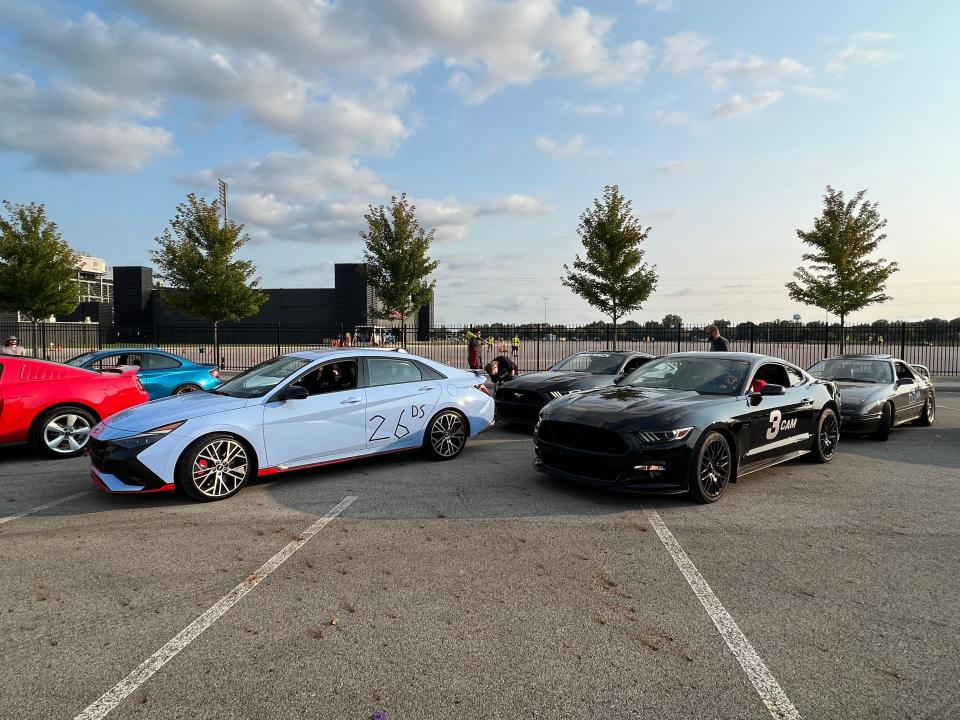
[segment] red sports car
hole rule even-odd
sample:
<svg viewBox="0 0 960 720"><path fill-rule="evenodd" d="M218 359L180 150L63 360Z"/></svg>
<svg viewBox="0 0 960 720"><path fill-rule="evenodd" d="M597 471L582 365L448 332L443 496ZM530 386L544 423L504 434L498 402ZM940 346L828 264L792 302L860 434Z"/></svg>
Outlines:
<svg viewBox="0 0 960 720"><path fill-rule="evenodd" d="M64 458L81 454L87 445L91 429L98 421L129 407L146 402L150 398L137 377L138 367L122 367L113 371L95 372L61 364L28 358L0 355L0 445L27 441L49 457Z"/></svg>

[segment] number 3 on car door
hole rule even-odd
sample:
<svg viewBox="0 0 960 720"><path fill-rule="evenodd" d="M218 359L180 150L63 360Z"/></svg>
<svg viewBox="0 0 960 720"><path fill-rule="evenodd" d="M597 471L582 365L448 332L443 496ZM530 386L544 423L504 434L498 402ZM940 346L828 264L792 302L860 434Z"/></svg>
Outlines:
<svg viewBox="0 0 960 720"><path fill-rule="evenodd" d="M770 412L769 419L769 426L766 431L766 439L773 440L777 437L781 430L790 430L795 429L797 422L797 418L793 418L786 420L782 420L782 413L780 409L775 409Z"/></svg>

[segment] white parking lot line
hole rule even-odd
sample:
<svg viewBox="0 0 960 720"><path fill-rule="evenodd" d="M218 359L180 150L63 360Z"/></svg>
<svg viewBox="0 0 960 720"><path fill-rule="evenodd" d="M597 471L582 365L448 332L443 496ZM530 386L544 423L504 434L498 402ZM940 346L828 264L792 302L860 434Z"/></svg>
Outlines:
<svg viewBox="0 0 960 720"><path fill-rule="evenodd" d="M91 490L85 490L80 492L67 496L58 500L47 503L21 512L13 515L0 518L0 524L2 524L40 511L63 503L89 493Z"/></svg>
<svg viewBox="0 0 960 720"><path fill-rule="evenodd" d="M801 720L801 715L786 696L779 684L736 623L667 527L658 513L653 508L645 507L644 512L664 545L753 685L773 717L779 720Z"/></svg>
<svg viewBox="0 0 960 720"><path fill-rule="evenodd" d="M312 524L296 539L289 543L253 573L152 655L133 671L77 716L74 720L98 720L104 717L228 611L330 522L342 513L358 497L348 496Z"/></svg>

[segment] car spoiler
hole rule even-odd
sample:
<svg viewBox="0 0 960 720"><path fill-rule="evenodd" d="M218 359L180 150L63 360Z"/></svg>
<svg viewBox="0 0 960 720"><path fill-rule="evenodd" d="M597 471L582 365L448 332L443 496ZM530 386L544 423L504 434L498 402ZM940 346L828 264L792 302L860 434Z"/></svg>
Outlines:
<svg viewBox="0 0 960 720"><path fill-rule="evenodd" d="M128 366L120 366L105 368L99 371L102 374L112 374L124 376L135 375L139 372L140 368L137 366L126 365Z"/></svg>

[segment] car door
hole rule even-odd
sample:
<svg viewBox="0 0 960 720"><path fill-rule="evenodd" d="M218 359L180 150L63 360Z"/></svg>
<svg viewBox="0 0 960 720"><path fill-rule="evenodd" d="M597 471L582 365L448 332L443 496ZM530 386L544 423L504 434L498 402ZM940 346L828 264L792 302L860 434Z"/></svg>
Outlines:
<svg viewBox="0 0 960 720"><path fill-rule="evenodd" d="M771 460L804 448L804 441L809 439L811 422L803 419L809 414L809 408L814 403L808 387L801 385L790 387L790 379L785 366L779 363L762 363L756 370L747 387L748 391L755 379L784 387L784 395L769 395L751 394L748 400L750 404L750 446L742 455L744 464Z"/></svg>
<svg viewBox="0 0 960 720"><path fill-rule="evenodd" d="M145 389L153 400L171 394L177 384L175 374L182 364L175 359L160 353L148 352L143 352L141 358L140 371L138 375Z"/></svg>
<svg viewBox="0 0 960 720"><path fill-rule="evenodd" d="M434 377L427 368L410 359L389 357L365 357L367 405L366 410L367 447L380 451L419 446L422 442L424 429L440 397L442 388L441 380Z"/></svg>
<svg viewBox="0 0 960 720"><path fill-rule="evenodd" d="M358 386L357 359L347 359L327 362L312 366L291 383L285 383L269 397L264 405L262 430L267 457L264 466L286 468L323 462L334 457L362 453L366 446L365 421L366 398L364 389ZM305 399L277 400L278 391L289 385L298 385L307 389L310 394ZM330 375L334 365L339 366L347 382L332 384L324 379Z"/></svg>
<svg viewBox="0 0 960 720"><path fill-rule="evenodd" d="M914 419L919 416L922 410L925 397L921 384L911 368L904 362L898 361L893 364L896 378L892 400L894 404L895 414L894 419L898 423Z"/></svg>

